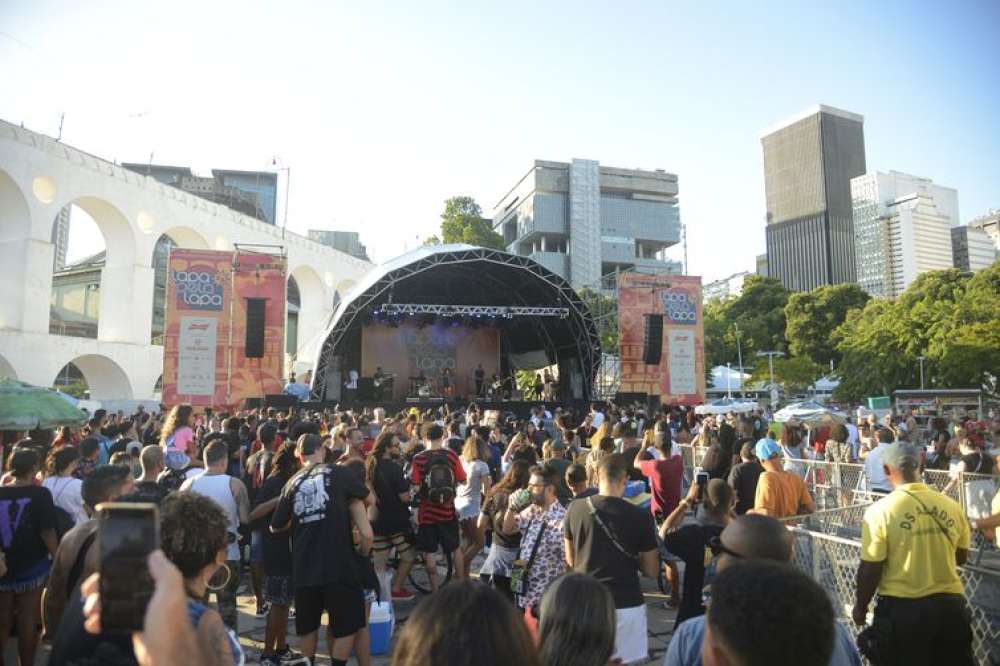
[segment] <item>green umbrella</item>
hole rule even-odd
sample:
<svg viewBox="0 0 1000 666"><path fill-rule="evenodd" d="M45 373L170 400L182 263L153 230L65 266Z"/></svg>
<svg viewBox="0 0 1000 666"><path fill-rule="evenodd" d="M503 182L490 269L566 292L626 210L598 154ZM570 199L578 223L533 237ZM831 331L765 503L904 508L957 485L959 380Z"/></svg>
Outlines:
<svg viewBox="0 0 1000 666"><path fill-rule="evenodd" d="M50 389L38 387L9 378L0 378L0 430L26 431L36 428L53 428L64 426L81 424L87 420L85 413L69 404L58 392Z"/></svg>

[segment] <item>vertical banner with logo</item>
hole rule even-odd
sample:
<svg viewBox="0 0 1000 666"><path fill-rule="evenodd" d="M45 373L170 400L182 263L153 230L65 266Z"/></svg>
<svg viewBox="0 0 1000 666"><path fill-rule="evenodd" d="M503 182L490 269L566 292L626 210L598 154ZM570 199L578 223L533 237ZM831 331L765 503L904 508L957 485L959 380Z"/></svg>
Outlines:
<svg viewBox="0 0 1000 666"><path fill-rule="evenodd" d="M285 307L285 257L262 254L173 248L170 253L166 290L165 335L163 374L163 403L169 407L181 403L219 408L236 406L246 398L281 392ZM246 303L248 298L266 298L264 329L265 350L263 358L248 359L245 355L246 323Z"/></svg>
<svg viewBox="0 0 1000 666"><path fill-rule="evenodd" d="M644 393L657 396L666 404L699 404L704 401L705 389L701 281L701 277L683 276L651 275L630 272L619 275L619 301L618 305L621 382L621 391L627 393ZM644 356L647 320L646 315L663 315L662 349L658 364L646 364Z"/></svg>

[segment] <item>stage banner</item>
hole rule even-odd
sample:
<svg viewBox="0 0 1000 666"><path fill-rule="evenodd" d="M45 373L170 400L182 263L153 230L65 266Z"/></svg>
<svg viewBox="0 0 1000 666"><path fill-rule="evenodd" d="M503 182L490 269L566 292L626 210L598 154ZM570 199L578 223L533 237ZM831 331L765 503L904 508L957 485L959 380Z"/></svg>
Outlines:
<svg viewBox="0 0 1000 666"><path fill-rule="evenodd" d="M659 396L662 403L695 405L704 402L705 388L701 278L696 276L650 275L631 272L619 274L619 300L618 304L621 381L621 393L644 393ZM644 357L647 318L650 314L663 316L662 351L658 364L646 364Z"/></svg>
<svg viewBox="0 0 1000 666"><path fill-rule="evenodd" d="M285 261L283 257L263 254L227 252L173 248L170 253L166 286L165 331L162 400L167 407L186 402L199 407L233 408L246 398L281 392L285 309ZM266 298L264 327L265 357L249 359L245 356L247 298Z"/></svg>

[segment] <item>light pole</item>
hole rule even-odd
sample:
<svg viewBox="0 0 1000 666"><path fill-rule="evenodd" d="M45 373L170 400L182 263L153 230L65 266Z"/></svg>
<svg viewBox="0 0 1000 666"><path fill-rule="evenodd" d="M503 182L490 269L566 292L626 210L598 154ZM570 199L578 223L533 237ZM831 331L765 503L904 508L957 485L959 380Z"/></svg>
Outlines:
<svg viewBox="0 0 1000 666"><path fill-rule="evenodd" d="M741 391L744 387L742 385L743 378L742 376L744 368L742 361L741 341L740 336L740 331L738 325L734 323L734 327L736 338L738 353L738 369L741 375Z"/></svg>
<svg viewBox="0 0 1000 666"><path fill-rule="evenodd" d="M770 382L773 392L774 385L773 358L776 356L781 357L785 356L784 352L778 351L761 351L756 353L756 356L761 357L768 357L769 366Z"/></svg>
<svg viewBox="0 0 1000 666"><path fill-rule="evenodd" d="M730 400L732 398L731 383L731 362L727 362L726 367L727 365L727 396Z"/></svg>
<svg viewBox="0 0 1000 666"><path fill-rule="evenodd" d="M919 361L920 367L920 387L922 390L925 388L924 373L924 361L926 360L924 356L920 356L917 360Z"/></svg>

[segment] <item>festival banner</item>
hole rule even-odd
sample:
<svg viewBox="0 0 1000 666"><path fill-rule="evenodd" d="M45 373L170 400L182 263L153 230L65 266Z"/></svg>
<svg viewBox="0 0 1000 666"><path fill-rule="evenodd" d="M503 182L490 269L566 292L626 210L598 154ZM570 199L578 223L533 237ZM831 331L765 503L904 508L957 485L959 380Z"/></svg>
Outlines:
<svg viewBox="0 0 1000 666"><path fill-rule="evenodd" d="M631 272L619 274L619 300L618 304L621 381L621 393L645 393L659 397L663 403L694 405L704 402L705 388L701 278L693 276L655 275ZM658 364L645 364L644 349L647 315L663 316L662 352Z"/></svg>
<svg viewBox="0 0 1000 666"><path fill-rule="evenodd" d="M166 290L165 333L163 375L163 403L169 407L181 403L189 403L198 407L233 408L246 398L281 392L283 361L286 283L286 266L284 257L265 254L172 248L169 259ZM264 357L247 359L245 353L247 298L266 298L264 330L265 348Z"/></svg>

